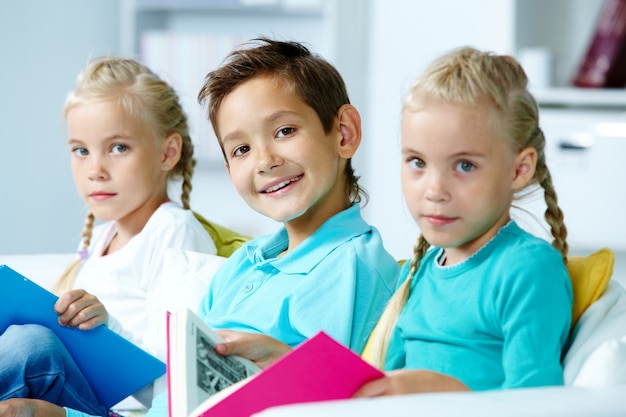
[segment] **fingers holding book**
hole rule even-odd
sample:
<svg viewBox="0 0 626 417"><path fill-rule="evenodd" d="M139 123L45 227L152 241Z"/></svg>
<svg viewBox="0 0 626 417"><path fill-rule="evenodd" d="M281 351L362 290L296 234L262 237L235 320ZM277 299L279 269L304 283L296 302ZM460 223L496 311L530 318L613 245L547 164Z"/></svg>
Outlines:
<svg viewBox="0 0 626 417"><path fill-rule="evenodd" d="M253 362L262 369L266 368L292 349L288 345L266 335L240 332L228 330L218 330L217 333L226 341L216 345L215 349L218 354L223 355L235 355L243 357Z"/></svg>
<svg viewBox="0 0 626 417"><path fill-rule="evenodd" d="M81 330L89 330L108 322L108 313L103 304L99 301L97 297L81 289L75 289L67 292L60 297L55 304L54 308L59 316L58 321L61 326L76 327Z"/></svg>

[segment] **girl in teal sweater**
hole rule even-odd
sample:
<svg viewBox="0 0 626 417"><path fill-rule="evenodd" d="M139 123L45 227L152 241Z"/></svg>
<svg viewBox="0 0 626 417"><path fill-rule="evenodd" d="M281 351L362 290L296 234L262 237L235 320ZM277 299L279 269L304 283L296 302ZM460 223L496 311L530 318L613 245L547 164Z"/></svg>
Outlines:
<svg viewBox="0 0 626 417"><path fill-rule="evenodd" d="M453 51L434 62L414 83L405 102L402 116L401 165L403 193L408 207L421 232L414 248L414 255L401 272L404 279L382 316L374 344L373 355L376 364L388 371L386 377L363 386L356 396L363 397L432 391L479 390L563 384L561 354L570 329L572 300L572 289L566 266L567 255L566 230L544 154L545 138L538 124L539 117L537 104L527 89L527 79L521 66L511 56L499 56L466 47ZM542 188L546 206L545 217L552 235L552 244L521 230L511 218L510 212L514 199L530 190Z"/></svg>

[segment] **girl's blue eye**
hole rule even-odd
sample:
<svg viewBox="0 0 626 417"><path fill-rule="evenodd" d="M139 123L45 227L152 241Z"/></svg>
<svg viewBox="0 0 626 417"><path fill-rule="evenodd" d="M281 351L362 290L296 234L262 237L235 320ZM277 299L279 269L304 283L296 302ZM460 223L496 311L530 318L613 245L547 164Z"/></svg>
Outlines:
<svg viewBox="0 0 626 417"><path fill-rule="evenodd" d="M241 156L248 152L249 152L250 148L248 145L243 145L235 148L232 153L234 157L235 156Z"/></svg>
<svg viewBox="0 0 626 417"><path fill-rule="evenodd" d="M86 156L90 153L89 152L86 148L80 147L76 148L75 147L72 151L75 155L79 157Z"/></svg>
<svg viewBox="0 0 626 417"><path fill-rule="evenodd" d="M415 169L424 169L426 165L426 164L422 159L418 158L413 158L409 160L409 162L410 166Z"/></svg>
<svg viewBox="0 0 626 417"><path fill-rule="evenodd" d="M128 149L127 145L121 144L116 144L112 146L112 152L118 154L126 152Z"/></svg>
<svg viewBox="0 0 626 417"><path fill-rule="evenodd" d="M281 128L277 133L277 137L282 138L280 137L285 137L295 132L295 128L287 127L283 128Z"/></svg>
<svg viewBox="0 0 626 417"><path fill-rule="evenodd" d="M466 161L462 161L457 164L457 170L461 172L471 172L475 167L475 165L470 162Z"/></svg>

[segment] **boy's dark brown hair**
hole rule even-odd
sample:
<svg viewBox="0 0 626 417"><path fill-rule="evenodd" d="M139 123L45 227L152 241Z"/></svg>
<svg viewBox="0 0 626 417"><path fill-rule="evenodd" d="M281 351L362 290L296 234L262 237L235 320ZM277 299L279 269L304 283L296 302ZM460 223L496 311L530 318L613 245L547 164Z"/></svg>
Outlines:
<svg viewBox="0 0 626 417"><path fill-rule="evenodd" d="M220 67L208 73L205 78L205 82L198 95L198 101L203 105L207 104L208 116L221 147L217 115L224 98L241 84L251 79L262 76L270 76L281 82L317 113L326 134L331 131L340 107L350 103L346 86L342 77L334 66L318 55L313 54L306 46L298 42L273 40L268 38L257 38L251 40L229 54ZM346 165L346 178L351 202L359 202L363 199L367 199L367 194L358 184L359 177L355 175L349 159Z"/></svg>

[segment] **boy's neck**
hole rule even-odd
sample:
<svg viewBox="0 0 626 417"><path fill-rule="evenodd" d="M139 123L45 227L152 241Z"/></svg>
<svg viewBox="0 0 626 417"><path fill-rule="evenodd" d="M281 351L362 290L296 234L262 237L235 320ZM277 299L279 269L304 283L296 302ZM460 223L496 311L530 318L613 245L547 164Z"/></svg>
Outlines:
<svg viewBox="0 0 626 417"><path fill-rule="evenodd" d="M285 255L295 248L309 237L316 231L329 219L339 213L351 207L352 204L349 202L338 206L333 210L329 210L322 212L316 210L312 210L312 214L308 215L306 213L296 219L290 220L284 223L285 228L287 232L289 241L288 247L285 251L278 255L278 257Z"/></svg>

